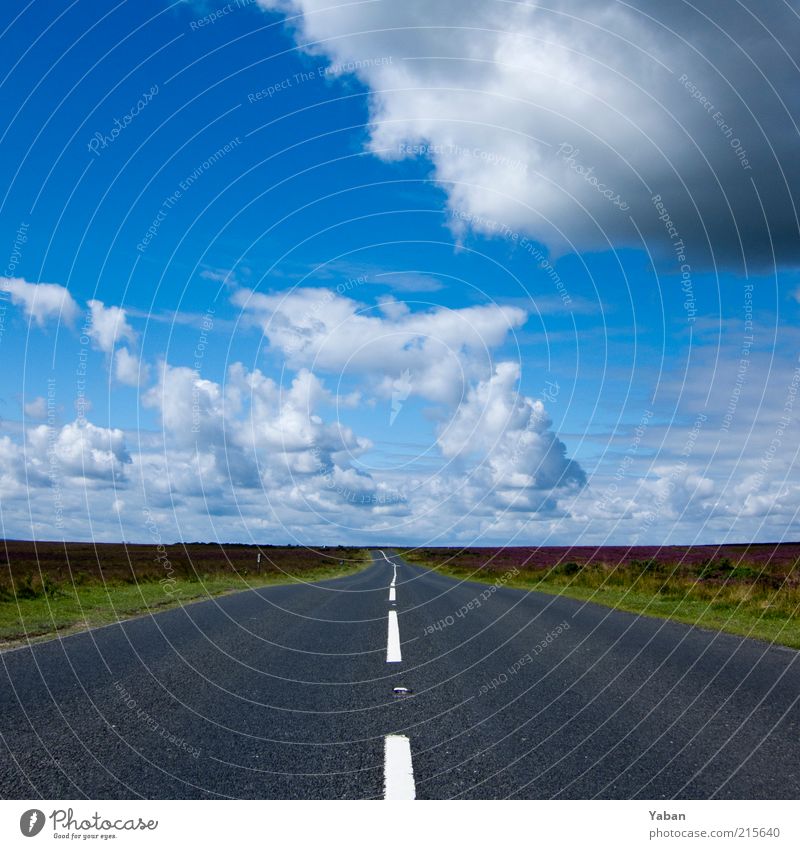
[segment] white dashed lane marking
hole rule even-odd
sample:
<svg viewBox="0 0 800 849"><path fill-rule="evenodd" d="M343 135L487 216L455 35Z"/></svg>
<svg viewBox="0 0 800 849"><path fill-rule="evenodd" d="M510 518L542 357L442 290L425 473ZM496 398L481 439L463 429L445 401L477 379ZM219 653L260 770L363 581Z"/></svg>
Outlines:
<svg viewBox="0 0 800 849"><path fill-rule="evenodd" d="M384 790L384 800L415 800L415 786L410 741L405 735L386 735L385 741Z"/></svg>
<svg viewBox="0 0 800 849"><path fill-rule="evenodd" d="M393 566L393 576L389 586L389 602L396 602L396 589L397 569L397 565L391 562L383 551L379 552L383 555L385 560Z"/></svg>
<svg viewBox="0 0 800 849"><path fill-rule="evenodd" d="M386 735L385 740L384 795L385 800L414 800L416 796L410 740L406 735ZM402 663L398 614L396 610L389 610L388 615L387 646L386 663ZM397 564L392 562L382 550L381 553L385 560L393 566L393 573L389 588L389 603L396 603Z"/></svg>
<svg viewBox="0 0 800 849"><path fill-rule="evenodd" d="M402 662L398 616L396 610L389 610L388 617L387 650L386 659L387 663Z"/></svg>

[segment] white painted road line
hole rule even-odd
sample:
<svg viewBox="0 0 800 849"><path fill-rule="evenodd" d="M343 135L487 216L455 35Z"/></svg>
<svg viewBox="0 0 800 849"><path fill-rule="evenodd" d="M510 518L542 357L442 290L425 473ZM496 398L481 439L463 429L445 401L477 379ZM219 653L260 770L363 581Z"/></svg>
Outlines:
<svg viewBox="0 0 800 849"><path fill-rule="evenodd" d="M410 742L409 738L404 735L386 735L385 740L384 800L412 800L416 798Z"/></svg>
<svg viewBox="0 0 800 849"><path fill-rule="evenodd" d="M389 592L389 601L391 602L395 602L396 600L396 590L394 586L391 586Z"/></svg>
<svg viewBox="0 0 800 849"><path fill-rule="evenodd" d="M388 625L387 648L386 663L402 662L399 627L397 612L391 609L388 614Z"/></svg>
<svg viewBox="0 0 800 849"><path fill-rule="evenodd" d="M395 566L394 567L395 572L396 574L397 564L395 563L389 559L383 550L379 550L382 555L388 564Z"/></svg>

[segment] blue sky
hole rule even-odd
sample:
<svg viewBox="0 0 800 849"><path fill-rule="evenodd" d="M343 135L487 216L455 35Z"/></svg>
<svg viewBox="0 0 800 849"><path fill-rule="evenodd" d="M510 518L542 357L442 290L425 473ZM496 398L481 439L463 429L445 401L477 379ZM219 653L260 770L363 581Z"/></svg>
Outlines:
<svg viewBox="0 0 800 849"><path fill-rule="evenodd" d="M449 4L191 3L76 3L58 11L11 1L3 9L1 268L0 516L6 537L151 540L152 517L164 538L318 542L529 544L714 542L795 539L800 490L796 478L797 222L790 198L796 185L790 52L796 5L766 4L764 32L753 36L746 16L703 23L686 9L667 25L654 4L637 12L617 4L557 3L547 12L526 3L462 3L457 26Z"/></svg>

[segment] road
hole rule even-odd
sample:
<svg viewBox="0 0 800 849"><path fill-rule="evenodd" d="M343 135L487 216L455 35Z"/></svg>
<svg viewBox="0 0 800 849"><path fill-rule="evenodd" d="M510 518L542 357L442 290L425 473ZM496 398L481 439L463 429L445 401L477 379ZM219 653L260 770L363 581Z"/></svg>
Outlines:
<svg viewBox="0 0 800 849"><path fill-rule="evenodd" d="M0 761L0 794L5 798L641 798L798 798L800 794L800 655L794 651L557 597L451 579L408 564L390 552L375 552L370 567L349 577L313 585L274 586L222 597L0 655L0 722L5 750ZM412 692L394 696L400 686Z"/></svg>

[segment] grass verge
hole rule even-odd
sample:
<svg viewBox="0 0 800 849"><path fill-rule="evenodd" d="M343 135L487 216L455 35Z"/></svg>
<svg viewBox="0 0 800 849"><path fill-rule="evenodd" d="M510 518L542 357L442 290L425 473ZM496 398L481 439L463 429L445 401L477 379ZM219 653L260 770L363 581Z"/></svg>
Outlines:
<svg viewBox="0 0 800 849"><path fill-rule="evenodd" d="M57 580L52 577L53 570L41 569L38 574L27 572L0 583L0 648L10 648L131 618L234 592L271 585L328 580L352 574L368 566L372 559L366 550L348 549L345 561L328 556L316 564L307 557L296 557L303 568L293 569L291 550L277 559L272 551L269 568L265 559L263 571L230 568L230 561L221 561L229 566L216 572L179 574L174 568L167 579L147 572L138 578L134 575L124 578L115 572L109 577L77 570L70 575Z"/></svg>
<svg viewBox="0 0 800 849"><path fill-rule="evenodd" d="M687 563L632 559L625 562L558 563L550 567L528 570L495 559L490 569L460 566L458 555L446 558L446 565L429 550L403 554L410 561L461 580L473 580L568 597L642 615L662 618L800 649L800 594L796 567L787 574L777 575L758 563L734 563L728 558Z"/></svg>

